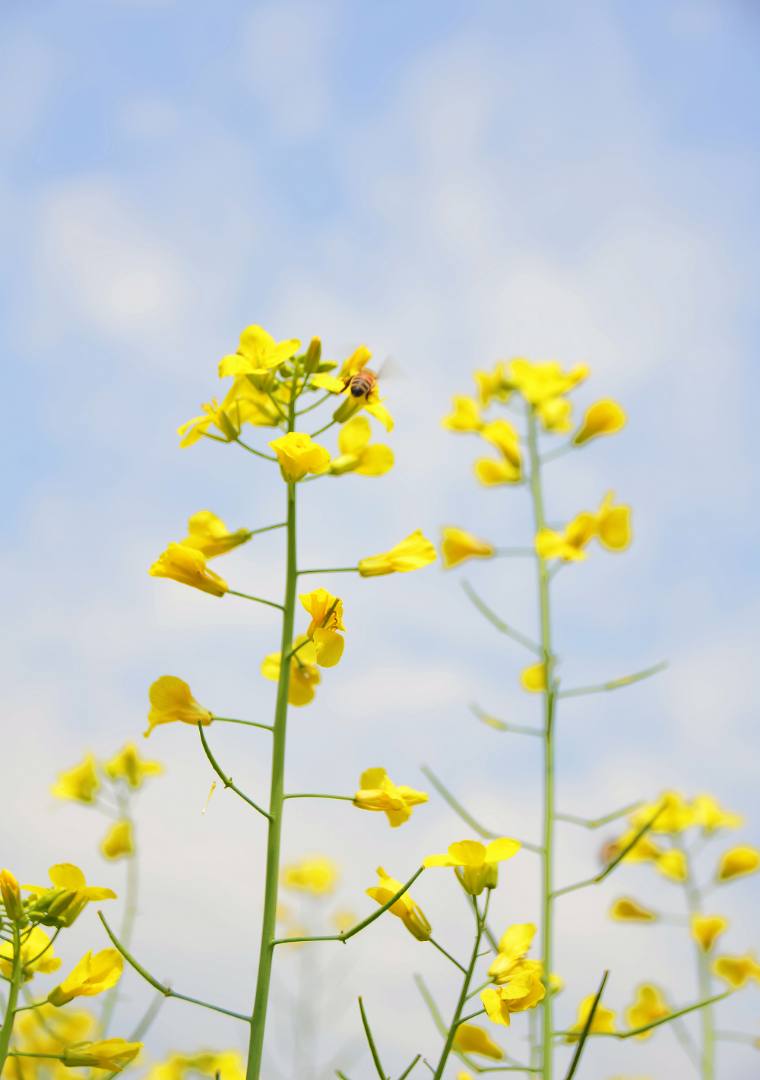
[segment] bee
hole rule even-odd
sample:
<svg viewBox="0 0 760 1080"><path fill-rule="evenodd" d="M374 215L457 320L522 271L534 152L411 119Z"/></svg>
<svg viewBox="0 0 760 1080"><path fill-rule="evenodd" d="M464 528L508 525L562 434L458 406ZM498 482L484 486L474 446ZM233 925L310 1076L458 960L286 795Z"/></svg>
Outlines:
<svg viewBox="0 0 760 1080"><path fill-rule="evenodd" d="M368 398L377 387L378 383L378 375L367 368L362 368L357 373L344 377L344 392L347 388L354 398Z"/></svg>

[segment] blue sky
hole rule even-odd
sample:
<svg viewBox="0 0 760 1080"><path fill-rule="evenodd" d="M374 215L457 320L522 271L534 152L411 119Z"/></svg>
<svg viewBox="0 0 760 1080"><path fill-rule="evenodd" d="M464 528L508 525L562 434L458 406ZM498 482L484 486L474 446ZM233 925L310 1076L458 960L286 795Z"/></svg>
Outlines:
<svg viewBox="0 0 760 1080"><path fill-rule="evenodd" d="M11 796L35 797L5 856L26 881L63 855L103 873L90 849L98 828L47 797L50 778L89 746L104 755L142 730L147 684L166 670L183 676L222 713L269 711L273 695L256 670L277 637L270 618L148 579L144 569L194 510L209 506L235 526L275 521L280 493L268 475L228 447L178 452L173 429L218 389L215 366L245 325L259 321L279 337L321 335L331 356L364 341L402 370L386 391L396 418L396 470L382 481L354 478L304 491L303 544L311 564L330 565L384 548L417 526L435 536L443 523L463 524L503 545L527 542L527 500L521 491L476 489L470 470L476 447L439 428L451 394L469 389L470 370L516 354L590 364L594 375L578 402L613 394L630 412L625 433L556 463L548 485L552 517L561 520L612 490L634 506L636 545L624 556L599 555L557 579L557 637L570 682L593 682L669 658L668 673L626 693L567 706L560 733L565 806L593 814L670 785L712 792L748 817L745 840L759 842L754 668L758 609L756 456L758 227L757 54L760 21L751 3L452 4L40 2L4 5L0 51L3 68L0 341L7 363L5 515L1 526L11 638L4 652ZM438 768L483 817L525 836L536 826L536 762L531 749L474 725L466 706L473 697L504 718L532 719L516 680L523 658L477 619L455 579L436 570L406 578L344 584L351 647L312 708L294 716L290 758L294 787L319 774L327 788L350 791L361 768L381 762L412 784L423 760ZM249 994L262 835L223 800L201 820L209 777L192 738L166 728L148 745L171 769L144 799L146 882L137 943L178 984L199 979L183 942L223 888L229 928L242 926L243 955L228 958L230 935L218 928L195 946L227 1000ZM437 799L397 834L362 815L294 813L286 851L348 852L343 899L354 906L378 861L402 873L463 831ZM618 928L598 930L613 890L571 906L558 962L571 983L562 1007L568 1016L602 965L612 966L611 1002L620 1008L638 979L678 971L673 998L691 1000L689 951L663 937L641 971L640 944ZM378 1023L403 1051L432 1038L410 983L410 951L391 925L359 947L349 992L375 973ZM535 596L519 567L483 564L466 573L510 621L532 628ZM604 1046L587 1063L588 1080L677 1069L679 1048L664 1035L621 1056ZM281 561L276 533L226 563L238 587L277 593ZM221 754L245 759L251 789L264 789L265 761L258 748L228 732L217 735ZM753 944L751 882L728 899L734 952ZM527 865L504 896L505 917L530 916L536 890ZM185 1044L188 1016L170 1004L154 1032L153 1050ZM563 873L587 873L598 838L563 838ZM456 897L426 883L422 895L456 937ZM745 1076L751 1050L726 1048L721 1080ZM198 1017L198 1040L234 1041L234 1032ZM754 1024L757 1005L749 998L735 1008ZM436 966L444 1001L454 992Z"/></svg>

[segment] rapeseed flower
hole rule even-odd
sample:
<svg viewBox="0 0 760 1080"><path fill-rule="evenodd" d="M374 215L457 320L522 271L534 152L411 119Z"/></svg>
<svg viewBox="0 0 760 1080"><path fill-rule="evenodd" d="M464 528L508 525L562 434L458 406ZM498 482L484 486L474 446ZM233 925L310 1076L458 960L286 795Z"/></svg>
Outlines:
<svg viewBox="0 0 760 1080"><path fill-rule="evenodd" d="M480 895L484 888L494 889L498 882L498 864L511 858L520 850L521 845L519 841L509 838L498 838L484 845L477 841L465 840L451 844L446 853L427 856L422 864L426 867L449 867L454 868L458 878L467 892L474 896Z"/></svg>
<svg viewBox="0 0 760 1080"><path fill-rule="evenodd" d="M431 935L431 925L422 911L407 891L394 903L387 909L392 914L396 915L403 923L409 932L419 941L427 941ZM381 906L389 902L397 892L403 888L403 883L389 876L381 866L377 868L378 884L364 891Z"/></svg>
<svg viewBox="0 0 760 1080"><path fill-rule="evenodd" d="M303 859L296 863L287 864L282 871L281 880L284 887L320 896L332 893L336 887L339 876L338 866L326 856L311 856Z"/></svg>
<svg viewBox="0 0 760 1080"><path fill-rule="evenodd" d="M26 916L18 882L14 875L7 869L1 869L0 874L0 893L7 917L12 921L20 924L26 921Z"/></svg>
<svg viewBox="0 0 760 1080"><path fill-rule="evenodd" d="M733 988L741 988L751 979L760 985L760 965L752 953L734 956L725 955L717 958L712 967L713 973L725 981Z"/></svg>
<svg viewBox="0 0 760 1080"><path fill-rule="evenodd" d="M295 355L301 345L298 339L289 339L278 343L259 325L251 325L242 331L236 353L224 356L219 364L219 377L248 375L263 376L270 374Z"/></svg>
<svg viewBox="0 0 760 1080"><path fill-rule="evenodd" d="M200 550L180 544L171 543L148 570L151 576L168 578L218 597L223 596L228 590L228 585L220 576L208 569L206 557Z"/></svg>
<svg viewBox="0 0 760 1080"><path fill-rule="evenodd" d="M469 1054L478 1054L493 1060L503 1060L504 1052L490 1037L485 1029L470 1023L462 1023L457 1028L453 1043L453 1049L458 1052Z"/></svg>
<svg viewBox="0 0 760 1080"><path fill-rule="evenodd" d="M52 794L58 798L67 799L89 804L93 802L101 784L96 765L96 760L93 754L88 753L81 763L59 774L58 780L52 789Z"/></svg>
<svg viewBox="0 0 760 1080"><path fill-rule="evenodd" d="M28 981L37 973L47 974L57 970L61 966L62 960L54 954L54 950L51 944L51 939L41 927L36 925L24 936L21 946L21 963L24 981ZM11 977L13 965L14 951L12 943L8 942L0 942L0 973L7 978Z"/></svg>
<svg viewBox="0 0 760 1080"><path fill-rule="evenodd" d="M672 1010L667 1004L661 992L655 985L645 984L638 987L635 1000L625 1013L626 1023L633 1029L644 1026L669 1015ZM652 1030L639 1033L635 1038L642 1040L649 1038L653 1034Z"/></svg>
<svg viewBox="0 0 760 1080"><path fill-rule="evenodd" d="M395 828L409 820L414 806L428 802L428 794L405 786L398 786L391 781L385 769L377 767L368 769L361 774L359 788L354 798L354 805L361 809L371 811L381 811L385 813L391 826Z"/></svg>
<svg viewBox="0 0 760 1080"><path fill-rule="evenodd" d="M547 678L547 666L545 662L540 662L526 668L521 672L520 681L523 688L528 692L537 693L545 691L548 685Z"/></svg>
<svg viewBox="0 0 760 1080"><path fill-rule="evenodd" d="M108 948L94 955L91 951L86 953L63 981L50 992L47 999L50 1004L59 1007L80 996L93 996L111 988L119 981L123 970L123 958L116 949Z"/></svg>
<svg viewBox="0 0 760 1080"><path fill-rule="evenodd" d="M148 728L144 733L144 737L148 737L156 726L172 722L181 722L196 726L200 723L206 726L213 720L213 714L201 705L194 697L188 684L177 676L163 675L149 687L149 698L151 706L148 716Z"/></svg>
<svg viewBox="0 0 760 1080"><path fill-rule="evenodd" d="M446 429L461 433L475 433L480 431L484 423L481 416L478 404L474 399L465 395L455 395L452 400L453 408L451 413L443 419L442 424Z"/></svg>
<svg viewBox="0 0 760 1080"><path fill-rule="evenodd" d="M541 965L539 961L528 962L524 961L517 965L503 984L496 987L489 987L481 993L481 1001L491 1022L510 1027L511 1014L526 1011L536 1006L545 996L546 990L541 977Z"/></svg>
<svg viewBox="0 0 760 1080"><path fill-rule="evenodd" d="M605 399L594 403L587 410L581 425L573 437L573 445L580 446L597 437L612 434L622 429L626 422L626 414L620 405L613 400Z"/></svg>
<svg viewBox="0 0 760 1080"><path fill-rule="evenodd" d="M135 790L140 788L147 777L161 774L163 770L162 764L156 761L149 760L141 757L134 743L128 743L112 758L103 765L104 771L111 780L124 780L131 789Z"/></svg>
<svg viewBox="0 0 760 1080"><path fill-rule="evenodd" d="M691 933L703 952L710 952L717 938L728 928L728 920L719 915L693 915L690 922Z"/></svg>
<svg viewBox="0 0 760 1080"><path fill-rule="evenodd" d="M295 639L291 652L292 656L290 664L289 678L288 701L291 705L302 706L311 702L315 695L316 686L320 683L321 677L317 666L316 647L304 634ZM271 681L278 682L281 668L281 653L274 653L266 656L262 662L260 670L262 675Z"/></svg>
<svg viewBox="0 0 760 1080"><path fill-rule="evenodd" d="M725 882L754 873L760 868L760 851L752 847L746 846L739 846L726 851L721 857L717 872L717 881Z"/></svg>
<svg viewBox="0 0 760 1080"><path fill-rule="evenodd" d="M224 522L216 515L208 510L202 510L191 516L188 521L188 536L181 541L182 546L199 550L207 560L226 553L250 540L253 532L243 528L230 532Z"/></svg>
<svg viewBox="0 0 760 1080"><path fill-rule="evenodd" d="M626 897L622 897L614 901L610 909L610 917L618 921L651 922L658 920L658 914L632 898Z"/></svg>
<svg viewBox="0 0 760 1080"><path fill-rule="evenodd" d="M279 462L282 476L285 481L290 483L300 481L308 474L322 474L328 469L330 461L329 452L322 446L314 442L308 434L300 432L290 432L270 442L269 446L275 453Z"/></svg>
<svg viewBox="0 0 760 1080"><path fill-rule="evenodd" d="M406 572L421 568L435 561L437 557L435 546L423 534L421 530L417 530L386 552L359 560L358 571L362 577L378 576L398 572Z"/></svg>
<svg viewBox="0 0 760 1080"><path fill-rule="evenodd" d="M442 536L441 554L444 568L451 568L470 558L490 558L495 554L495 548L489 543L479 539L472 534L462 529L454 527L443 527Z"/></svg>
<svg viewBox="0 0 760 1080"><path fill-rule="evenodd" d="M139 1042L130 1042L121 1038L110 1038L104 1040L83 1043L67 1047L63 1050L62 1059L64 1065L68 1067L75 1067L84 1066L118 1072L123 1069L136 1058L142 1048L143 1044Z"/></svg>
<svg viewBox="0 0 760 1080"><path fill-rule="evenodd" d="M610 1034L615 1032L615 1012L608 1009L599 1001L589 1030L590 1034ZM565 1041L569 1043L577 1042L591 1011L596 995L590 995L581 1001L578 1010L576 1024L568 1033Z"/></svg>
<svg viewBox="0 0 760 1080"><path fill-rule="evenodd" d="M341 454L330 461L329 471L333 476L351 472L366 476L380 476L386 474L394 465L394 455L390 447L382 444L371 444L371 425L364 416L354 416L341 426L338 436L338 446Z"/></svg>
<svg viewBox="0 0 760 1080"><path fill-rule="evenodd" d="M489 977L494 983L499 984L506 981L519 963L524 960L532 944L536 931L536 925L529 923L511 925L502 936L499 943L497 956L488 970Z"/></svg>
<svg viewBox="0 0 760 1080"><path fill-rule="evenodd" d="M741 827L744 819L741 815L723 809L715 798L706 794L695 796L691 803L692 807L694 823L700 827L706 835L712 835L720 829L733 829Z"/></svg>
<svg viewBox="0 0 760 1080"><path fill-rule="evenodd" d="M127 819L115 823L111 826L101 842L100 849L104 857L110 860L115 860L132 855L135 851L132 824Z"/></svg>
<svg viewBox="0 0 760 1080"><path fill-rule="evenodd" d="M60 863L49 867L49 875L52 886L25 885L22 887L30 892L29 909L30 917L46 926L63 927L70 926L77 919L88 903L98 900L115 899L117 895L108 887L87 886L85 875L79 868L69 863Z"/></svg>
<svg viewBox="0 0 760 1080"><path fill-rule="evenodd" d="M346 630L343 621L343 602L322 587L307 594L301 594L299 598L304 608L313 617L305 635L313 644L316 663L323 667L334 667L341 658L344 647L344 639L341 632Z"/></svg>

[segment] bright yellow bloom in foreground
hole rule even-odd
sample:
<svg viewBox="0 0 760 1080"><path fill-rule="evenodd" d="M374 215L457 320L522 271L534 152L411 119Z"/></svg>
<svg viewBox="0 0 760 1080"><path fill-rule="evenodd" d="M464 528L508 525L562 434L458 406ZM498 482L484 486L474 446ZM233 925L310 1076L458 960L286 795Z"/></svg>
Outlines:
<svg viewBox="0 0 760 1080"><path fill-rule="evenodd" d="M518 963L505 983L496 987L489 987L482 992L481 1001L491 1022L510 1027L511 1014L534 1008L545 996L546 991L541 977L541 964L537 961L525 961Z"/></svg>
<svg viewBox="0 0 760 1080"><path fill-rule="evenodd" d="M69 799L85 803L92 803L100 786L100 780L97 772L95 756L89 752L82 762L69 770L59 774L58 780L52 789L52 795L62 799Z"/></svg>
<svg viewBox="0 0 760 1080"><path fill-rule="evenodd" d="M120 979L123 969L123 958L116 949L108 948L94 955L90 950L85 954L66 978L50 992L47 999L50 1004L59 1007L80 996L94 996L114 986Z"/></svg>
<svg viewBox="0 0 760 1080"><path fill-rule="evenodd" d="M480 431L483 425L478 403L472 398L465 395L455 395L452 399L453 411L442 420L442 427L452 431L462 433L472 433Z"/></svg>
<svg viewBox="0 0 760 1080"><path fill-rule="evenodd" d="M385 812L391 827L399 827L411 817L413 807L428 802L428 794L405 786L398 786L392 782L384 768L377 767L365 770L361 775L359 783L360 787L354 798L354 805L363 810Z"/></svg>
<svg viewBox="0 0 760 1080"><path fill-rule="evenodd" d="M283 886L317 896L327 895L334 891L339 877L338 867L333 861L324 856L315 856L302 859L296 863L287 864L283 869L281 879Z"/></svg>
<svg viewBox="0 0 760 1080"><path fill-rule="evenodd" d="M540 662L526 668L521 672L520 681L522 686L526 691L536 693L545 691L547 687L547 671L545 662Z"/></svg>
<svg viewBox="0 0 760 1080"><path fill-rule="evenodd" d="M446 854L436 854L426 857L423 864L426 867L453 867L466 891L475 896L480 894L484 888L495 888L498 880L498 864L513 857L521 848L520 842L514 839L505 837L492 840L486 846L477 841L465 840L451 844Z"/></svg>
<svg viewBox="0 0 760 1080"><path fill-rule="evenodd" d="M295 706L302 706L311 702L315 695L316 686L321 682L320 672L316 666L316 649L314 643L309 641L305 635L300 635L293 643L292 650L294 654L290 662L288 697L288 702ZM262 675L271 681L278 682L281 668L281 653L275 653L266 655L260 669Z"/></svg>
<svg viewBox="0 0 760 1080"><path fill-rule="evenodd" d="M394 455L390 447L382 444L371 444L371 425L364 416L354 416L341 426L338 436L338 446L341 454L331 460L329 470L332 475L341 475L348 472L355 472L360 475L369 476L380 476L386 474L394 465Z"/></svg>
<svg viewBox="0 0 760 1080"><path fill-rule="evenodd" d="M168 578L218 597L223 596L228 590L228 585L220 576L208 569L206 558L200 550L171 542L148 571L151 576Z"/></svg>
<svg viewBox="0 0 760 1080"><path fill-rule="evenodd" d="M717 879L720 883L756 872L760 867L760 851L752 847L746 846L739 846L729 850L722 855L717 872Z"/></svg>
<svg viewBox="0 0 760 1080"><path fill-rule="evenodd" d="M641 904L633 898L625 897L621 897L614 902L610 909L610 917L618 921L628 921L649 922L656 921L658 917L657 913Z"/></svg>
<svg viewBox="0 0 760 1080"><path fill-rule="evenodd" d="M323 588L319 588L307 594L301 594L299 598L304 608L313 617L305 635L313 644L316 663L323 667L332 667L338 663L343 653L344 641L341 631L345 631L343 620L343 601Z"/></svg>
<svg viewBox="0 0 760 1080"><path fill-rule="evenodd" d="M283 479L289 482L301 481L306 474L322 474L328 469L330 462L329 452L322 446L314 442L308 434L300 432L290 432L270 442L269 446L275 453L279 462Z"/></svg>
<svg viewBox="0 0 760 1080"><path fill-rule="evenodd" d="M68 1067L86 1066L115 1072L120 1071L136 1058L142 1048L143 1044L139 1042L129 1042L121 1038L110 1038L100 1041L83 1043L65 1048L62 1057L63 1064Z"/></svg>
<svg viewBox="0 0 760 1080"><path fill-rule="evenodd" d="M421 530L416 530L398 544L386 552L359 560L358 571L364 577L385 575L396 572L406 572L425 567L437 559L436 547L422 534Z"/></svg>
<svg viewBox="0 0 760 1080"><path fill-rule="evenodd" d="M600 1002L597 1007L590 1029L590 1033L602 1034L615 1032L615 1012L608 1009ZM576 1025L570 1031L566 1037L566 1042L571 1043L578 1041L578 1037L583 1029L591 1010L596 995L590 995L581 1001L578 1009Z"/></svg>
<svg viewBox="0 0 760 1080"><path fill-rule="evenodd" d="M695 797L692 801L692 809L694 817L694 823L702 828L706 835L711 835L720 829L727 828L734 829L742 826L744 820L741 815L723 809L715 798L709 795L703 794Z"/></svg>
<svg viewBox="0 0 760 1080"><path fill-rule="evenodd" d="M728 927L728 920L722 916L694 915L691 919L691 931L692 935L699 945L703 952L709 952L717 939Z"/></svg>
<svg viewBox="0 0 760 1080"><path fill-rule="evenodd" d="M219 364L219 377L246 375L267 375L296 354L300 346L300 341L296 339L285 340L278 343L259 325L252 325L243 330L236 353L223 357Z"/></svg>
<svg viewBox="0 0 760 1080"><path fill-rule="evenodd" d="M124 780L132 790L139 789L146 777L162 774L163 770L162 764L156 761L149 760L141 757L134 743L128 743L112 758L103 765L104 770L111 780Z"/></svg>
<svg viewBox="0 0 760 1080"><path fill-rule="evenodd" d="M188 521L188 536L181 541L182 546L198 550L208 559L227 553L250 539L252 535L251 531L241 528L231 533L220 518L209 510L201 510L190 517Z"/></svg>
<svg viewBox="0 0 760 1080"><path fill-rule="evenodd" d="M458 1026L453 1042L453 1049L461 1053L476 1054L495 1060L503 1060L504 1052L497 1044L493 1042L485 1029L470 1023L463 1023Z"/></svg>
<svg viewBox="0 0 760 1080"><path fill-rule="evenodd" d="M442 559L444 568L451 568L470 558L488 558L493 556L495 551L493 545L476 537L472 534L462 529L454 527L444 527L442 531L443 538L441 548Z"/></svg>
<svg viewBox="0 0 760 1080"><path fill-rule="evenodd" d="M21 948L21 961L24 981L31 979L35 973L49 973L55 971L61 966L62 960L54 954L53 946L48 947L51 940L47 933L38 926L34 926L24 938ZM14 952L12 943L0 942L0 973L7 978L11 977Z"/></svg>
<svg viewBox="0 0 760 1080"><path fill-rule="evenodd" d="M408 890L394 903L388 908L389 912L399 918L411 934L419 941L427 941L431 935L431 926L423 911L411 897ZM403 883L396 879L389 876L382 867L378 867L376 871L378 878L378 884L365 890L366 894L377 902L381 906L388 903L397 892L403 888Z"/></svg>
<svg viewBox="0 0 760 1080"><path fill-rule="evenodd" d="M655 985L645 984L638 987L635 1000L625 1013L626 1021L632 1030L646 1025L670 1014L671 1010L661 992ZM650 1030L639 1034L635 1037L641 1040L649 1038L654 1032Z"/></svg>
<svg viewBox="0 0 760 1080"><path fill-rule="evenodd" d="M7 917L14 922L23 922L26 918L20 893L19 883L13 874L8 869L1 869L0 874L0 893Z"/></svg>
<svg viewBox="0 0 760 1080"><path fill-rule="evenodd" d="M181 722L195 726L199 723L206 725L210 724L214 715L202 706L194 697L188 683L176 676L163 675L149 687L149 698L151 706L148 716L148 728L144 733L144 737L148 737L156 726L172 722Z"/></svg>
<svg viewBox="0 0 760 1080"><path fill-rule="evenodd" d="M134 842L132 826L128 820L122 820L112 825L101 842L100 849L105 858L113 860L132 855L134 851Z"/></svg>
<svg viewBox="0 0 760 1080"><path fill-rule="evenodd" d="M732 956L725 955L717 958L712 966L713 973L727 982L734 988L741 988L751 979L760 985L760 966L753 954L749 953L744 955Z"/></svg>
<svg viewBox="0 0 760 1080"><path fill-rule="evenodd" d="M536 931L536 925L529 923L512 925L502 936L499 942L498 954L488 970L489 977L494 983L499 984L505 981L513 971L518 963L524 959L532 944Z"/></svg>
<svg viewBox="0 0 760 1080"><path fill-rule="evenodd" d="M626 422L626 414L620 405L611 399L605 399L592 404L587 410L580 428L573 437L573 443L578 447L599 436L612 434L622 429Z"/></svg>
<svg viewBox="0 0 760 1080"><path fill-rule="evenodd" d="M58 927L70 926L84 909L89 902L116 898L116 894L110 888L87 885L85 875L77 866L69 863L60 863L50 867L48 872L52 886L25 885L22 887L31 893L29 911L30 916L46 925Z"/></svg>

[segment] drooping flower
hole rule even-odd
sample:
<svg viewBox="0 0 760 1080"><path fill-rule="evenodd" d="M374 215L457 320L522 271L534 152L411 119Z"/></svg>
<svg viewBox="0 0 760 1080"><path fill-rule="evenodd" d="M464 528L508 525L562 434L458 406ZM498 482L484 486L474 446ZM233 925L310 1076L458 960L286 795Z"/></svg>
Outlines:
<svg viewBox="0 0 760 1080"><path fill-rule="evenodd" d="M491 1022L510 1027L511 1014L526 1011L536 1006L545 996L546 991L541 976L541 964L537 961L524 961L518 963L504 983L495 987L489 987L482 992L481 1001Z"/></svg>
<svg viewBox="0 0 760 1080"><path fill-rule="evenodd" d="M93 901L117 898L115 892L108 887L88 886L82 870L70 863L60 863L49 867L50 886L24 885L24 889L30 891L29 908L29 916L44 925L60 928L71 926L87 905Z"/></svg>
<svg viewBox="0 0 760 1080"><path fill-rule="evenodd" d="M490 1037L485 1029L470 1023L462 1023L457 1028L453 1043L454 1050L465 1054L478 1054L493 1060L503 1060L504 1052Z"/></svg>
<svg viewBox="0 0 760 1080"><path fill-rule="evenodd" d="M394 455L390 447L382 444L371 444L371 425L364 416L354 416L341 426L338 436L338 446L341 454L330 461L329 470L332 475L341 475L348 472L355 472L360 475L369 476L380 476L386 474L394 465Z"/></svg>
<svg viewBox="0 0 760 1080"><path fill-rule="evenodd" d="M52 794L58 798L68 799L85 803L92 803L101 785L96 766L96 759L92 753L88 753L81 763L60 774L56 783L52 789Z"/></svg>
<svg viewBox="0 0 760 1080"><path fill-rule="evenodd" d="M451 568L470 558L488 558L494 556L495 548L489 543L479 539L472 534L462 529L455 527L443 527L442 536L441 554L444 568Z"/></svg>
<svg viewBox="0 0 760 1080"><path fill-rule="evenodd" d="M332 893L336 887L339 876L338 867L333 861L324 856L313 856L302 859L298 862L285 865L282 871L281 878L283 886L295 890L309 893L316 896L322 896Z"/></svg>
<svg viewBox="0 0 760 1080"><path fill-rule="evenodd" d="M134 743L128 743L112 758L103 765L104 772L113 780L124 780L131 789L135 790L140 788L147 777L161 774L164 766L159 762L146 759L141 757Z"/></svg>
<svg viewBox="0 0 760 1080"><path fill-rule="evenodd" d="M304 608L313 617L305 635L313 644L316 663L323 667L332 667L338 663L343 653L344 641L341 631L345 631L343 620L343 602L323 588L319 588L307 594L301 594L299 598Z"/></svg>
<svg viewBox="0 0 760 1080"><path fill-rule="evenodd" d="M394 903L388 908L389 912L397 916L403 923L409 932L419 941L427 941L431 935L431 925L422 911L407 891ZM381 906L389 902L397 892L403 888L403 883L388 875L382 867L377 868L378 884L369 888L364 891Z"/></svg>
<svg viewBox="0 0 760 1080"><path fill-rule="evenodd" d="M712 968L714 974L721 978L734 988L741 988L751 979L760 985L760 966L752 952L742 955L731 956L727 955L718 957L715 961Z"/></svg>
<svg viewBox="0 0 760 1080"><path fill-rule="evenodd" d="M435 546L423 534L420 530L416 530L388 551L359 560L358 571L362 577L378 576L396 572L406 572L421 568L435 561L437 557Z"/></svg>
<svg viewBox="0 0 760 1080"><path fill-rule="evenodd" d="M201 551L181 544L171 543L149 570L151 576L168 578L218 597L224 596L228 589L228 585L222 578L207 567L207 560Z"/></svg>
<svg viewBox="0 0 760 1080"><path fill-rule="evenodd" d="M715 798L711 795L703 794L695 797L692 801L692 809L694 817L694 824L700 826L706 835L712 835L720 829L733 829L741 827L744 820L742 815L723 809Z"/></svg>
<svg viewBox="0 0 760 1080"><path fill-rule="evenodd" d="M561 558L564 562L580 561L586 558L586 548L596 533L596 516L588 512L582 512L567 524L562 533L545 526L536 533L535 547L539 556L544 559Z"/></svg>
<svg viewBox="0 0 760 1080"><path fill-rule="evenodd" d="M671 1010L660 990L652 984L643 984L637 988L635 1001L627 1009L625 1015L627 1023L631 1029L637 1029L669 1015ZM638 1034L634 1037L641 1040L649 1038L654 1032L650 1030Z"/></svg>
<svg viewBox="0 0 760 1080"><path fill-rule="evenodd" d="M727 851L722 855L717 872L717 881L725 882L754 873L760 868L760 851L750 846L737 846Z"/></svg>
<svg viewBox="0 0 760 1080"><path fill-rule="evenodd" d="M622 897L614 901L610 909L610 917L618 921L651 922L656 921L658 917L657 913L641 904L633 898L626 897Z"/></svg>
<svg viewBox="0 0 760 1080"><path fill-rule="evenodd" d="M481 458L476 461L474 467L476 477L480 483L486 486L497 486L507 484L515 484L520 482L522 478L521 470L506 459L496 460L488 458Z"/></svg>
<svg viewBox="0 0 760 1080"><path fill-rule="evenodd" d="M494 889L498 881L498 864L513 857L521 848L520 842L514 839L503 837L490 841L486 846L477 841L467 840L453 843L449 847L447 853L427 856L422 864L426 867L454 867L460 881L467 892L475 896L480 894L484 888Z"/></svg>
<svg viewBox="0 0 760 1080"><path fill-rule="evenodd" d="M520 681L523 688L527 691L533 693L539 693L545 691L547 687L547 668L545 662L540 662L526 668L521 672Z"/></svg>
<svg viewBox="0 0 760 1080"><path fill-rule="evenodd" d="M135 1059L144 1045L139 1042L130 1042L121 1038L110 1038L104 1040L82 1043L67 1047L63 1050L62 1059L63 1064L68 1067L75 1067L84 1066L103 1069L108 1071L119 1072Z"/></svg>
<svg viewBox="0 0 760 1080"><path fill-rule="evenodd" d="M296 354L301 342L294 338L277 343L261 326L251 325L242 331L237 352L223 357L219 364L219 376L268 375Z"/></svg>
<svg viewBox="0 0 760 1080"><path fill-rule="evenodd" d="M472 433L479 432L483 426L483 422L477 402L472 398L465 395L455 395L452 400L453 407L452 412L443 419L442 426L451 431L462 433Z"/></svg>
<svg viewBox="0 0 760 1080"><path fill-rule="evenodd" d="M112 860L130 856L134 853L134 842L132 824L127 820L122 820L113 824L109 829L101 842L100 849L105 858Z"/></svg>
<svg viewBox="0 0 760 1080"><path fill-rule="evenodd" d="M181 541L182 546L198 550L208 559L224 554L245 543L252 537L252 531L241 528L231 533L220 518L209 510L202 510L192 515L188 521L188 536Z"/></svg>
<svg viewBox="0 0 760 1080"><path fill-rule="evenodd" d="M322 474L328 469L330 462L329 452L322 446L314 442L308 434L301 432L290 432L270 442L269 446L275 453L279 462L283 479L289 482L301 481L306 474Z"/></svg>
<svg viewBox="0 0 760 1080"><path fill-rule="evenodd" d="M188 683L176 676L163 675L149 687L149 698L151 706L148 716L148 727L143 736L148 737L156 726L172 722L180 722L196 726L200 723L206 726L212 722L213 714L205 708L194 698Z"/></svg>
<svg viewBox="0 0 760 1080"><path fill-rule="evenodd" d="M295 706L302 706L311 702L315 695L316 686L320 683L321 677L318 669L315 645L304 635L300 635L293 643L289 675L288 703ZM262 675L271 681L278 682L281 668L281 653L275 653L265 656L260 669Z"/></svg>
<svg viewBox="0 0 760 1080"><path fill-rule="evenodd" d="M612 434L622 429L626 422L627 417L621 406L615 401L608 399L604 399L594 403L587 409L582 423L572 440L575 446L580 446L597 437Z"/></svg>
<svg viewBox="0 0 760 1080"><path fill-rule="evenodd" d="M62 960L54 954L54 950L49 935L39 926L33 926L23 939L21 946L21 963L24 981L28 981L37 973L45 974L53 972L61 966ZM14 950L11 942L0 942L0 973L7 978L11 977L13 964Z"/></svg>
<svg viewBox="0 0 760 1080"><path fill-rule="evenodd" d="M532 944L536 931L536 925L529 923L511 925L500 939L496 958L488 969L489 978L498 985L506 981L513 972L518 964L524 959Z"/></svg>
<svg viewBox="0 0 760 1080"><path fill-rule="evenodd" d="M599 1001L589 1031L595 1034L613 1033L615 1029L615 1012L607 1008ZM591 1011L592 1006L596 995L590 995L581 1001L578 1010L576 1024L568 1033L565 1041L569 1043L577 1042Z"/></svg>
<svg viewBox="0 0 760 1080"><path fill-rule="evenodd" d="M361 809L371 811L381 811L385 813L391 826L395 828L409 820L414 806L428 802L428 794L403 785L399 786L393 783L384 768L377 767L365 770L361 775L358 790L354 798L354 805Z"/></svg>
<svg viewBox="0 0 760 1080"><path fill-rule="evenodd" d="M728 920L718 915L694 915L691 919L690 927L692 935L697 942L703 952L710 952L717 938L728 928Z"/></svg>
<svg viewBox="0 0 760 1080"><path fill-rule="evenodd" d="M48 994L48 1002L58 1008L79 996L94 996L114 986L120 979L123 969L123 958L115 948L107 948L94 955L90 950L80 960L65 979Z"/></svg>

